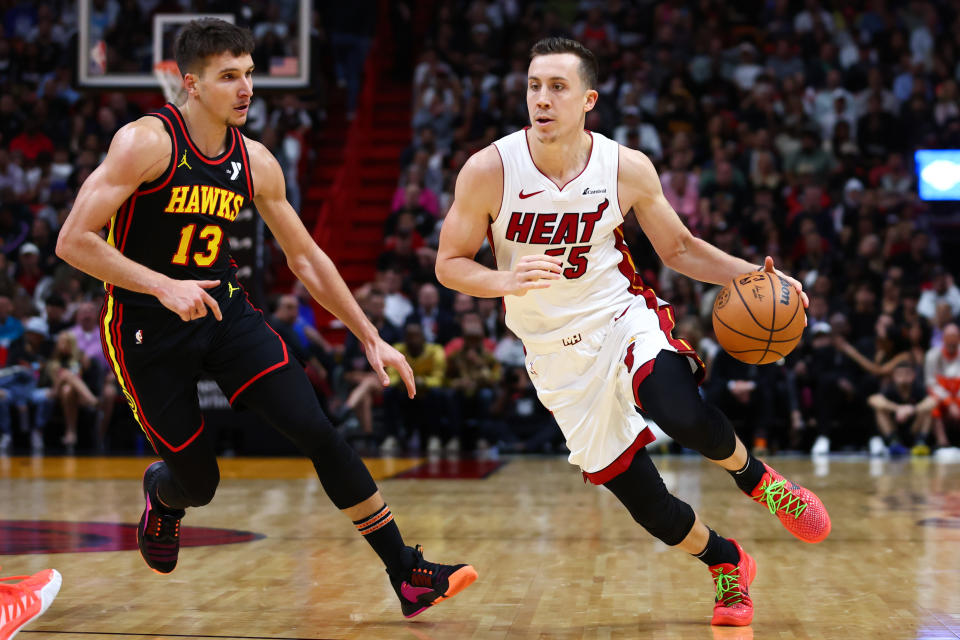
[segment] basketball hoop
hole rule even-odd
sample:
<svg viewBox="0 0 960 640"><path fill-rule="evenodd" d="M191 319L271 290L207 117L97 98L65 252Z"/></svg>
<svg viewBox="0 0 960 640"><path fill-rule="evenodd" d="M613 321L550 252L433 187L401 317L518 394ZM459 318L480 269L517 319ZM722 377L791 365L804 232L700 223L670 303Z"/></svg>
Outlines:
<svg viewBox="0 0 960 640"><path fill-rule="evenodd" d="M183 80L176 62L171 60L163 60L154 65L154 75L162 89L165 97L169 102L179 105L183 103L186 96L186 92L183 88Z"/></svg>

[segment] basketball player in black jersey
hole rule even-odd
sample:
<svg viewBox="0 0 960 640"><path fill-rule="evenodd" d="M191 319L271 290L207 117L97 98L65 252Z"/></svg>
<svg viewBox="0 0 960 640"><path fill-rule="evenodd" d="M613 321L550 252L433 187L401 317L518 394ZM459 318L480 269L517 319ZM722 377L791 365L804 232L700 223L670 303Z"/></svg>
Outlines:
<svg viewBox="0 0 960 640"><path fill-rule="evenodd" d="M286 345L251 304L237 282L236 267L229 256L228 230L241 208L252 201L282 247L292 270L319 303L336 315L362 341L369 362L386 387L390 383L384 366L397 368L412 398L415 393L412 371L402 355L384 342L360 309L332 262L316 245L286 198L281 168L268 148L243 136L237 128L245 123L253 88L252 34L223 20L204 18L187 24L174 46L187 97L182 108L171 104L118 130L103 163L86 179L60 234L56 253L72 265L106 282L106 297L101 322L102 343L134 416L163 461L148 466L142 483L146 504L138 530L139 549L148 565L157 572L170 573L178 560L180 523L186 508L205 505L212 499L219 481L218 465L198 404L196 384L201 372L215 379L233 405L247 407L291 440L310 458L329 497L351 520L381 558L407 618L467 587L477 576L472 566L427 563L420 548L405 547L396 523L363 462L334 429L320 407L303 370L292 361Z"/></svg>

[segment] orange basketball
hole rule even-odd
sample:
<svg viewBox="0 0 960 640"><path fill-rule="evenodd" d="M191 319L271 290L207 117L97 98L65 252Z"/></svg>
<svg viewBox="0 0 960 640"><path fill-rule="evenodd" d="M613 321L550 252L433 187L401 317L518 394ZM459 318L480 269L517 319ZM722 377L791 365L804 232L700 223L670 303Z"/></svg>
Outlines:
<svg viewBox="0 0 960 640"><path fill-rule="evenodd" d="M752 364L765 364L775 362L790 353L797 345L802 335L805 323L805 313L799 296L793 286L773 273L758 271L739 276L723 288L715 300L713 312L713 327L720 346L734 358Z"/></svg>

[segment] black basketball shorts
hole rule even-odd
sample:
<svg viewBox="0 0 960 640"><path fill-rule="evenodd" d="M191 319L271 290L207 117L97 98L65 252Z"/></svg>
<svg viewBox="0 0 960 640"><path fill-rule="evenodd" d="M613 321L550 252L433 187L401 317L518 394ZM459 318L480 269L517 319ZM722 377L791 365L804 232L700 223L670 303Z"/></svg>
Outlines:
<svg viewBox="0 0 960 640"><path fill-rule="evenodd" d="M290 365L291 357L286 344L267 323L261 311L253 307L242 291L234 290L235 294L219 301L224 320L218 322L210 311L204 318L186 322L164 307L127 304L108 294L101 315L101 334L104 352L116 375L122 391L137 421L159 454L163 448L175 453L184 449L200 435L204 427L197 394L197 382L202 374L215 380L233 406L249 386L259 378Z"/></svg>

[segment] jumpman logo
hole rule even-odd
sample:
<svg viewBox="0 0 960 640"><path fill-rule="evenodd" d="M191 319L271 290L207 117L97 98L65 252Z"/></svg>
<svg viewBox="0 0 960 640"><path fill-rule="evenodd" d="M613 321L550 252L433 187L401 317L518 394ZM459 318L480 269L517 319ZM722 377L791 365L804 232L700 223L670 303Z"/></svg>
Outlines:
<svg viewBox="0 0 960 640"><path fill-rule="evenodd" d="M182 166L186 166L188 169L192 170L192 168L187 161L187 152L188 151L184 150L183 156L180 162L177 166L177 168L178 168Z"/></svg>
<svg viewBox="0 0 960 640"><path fill-rule="evenodd" d="M237 287L233 287L232 283L228 282L228 288L229 296L231 299L234 292L235 291L237 291L241 288Z"/></svg>

